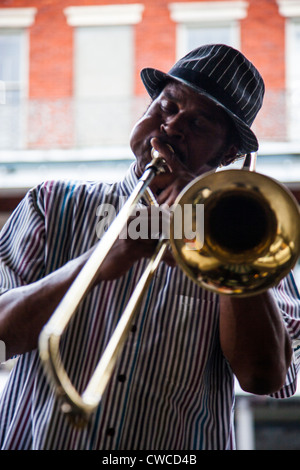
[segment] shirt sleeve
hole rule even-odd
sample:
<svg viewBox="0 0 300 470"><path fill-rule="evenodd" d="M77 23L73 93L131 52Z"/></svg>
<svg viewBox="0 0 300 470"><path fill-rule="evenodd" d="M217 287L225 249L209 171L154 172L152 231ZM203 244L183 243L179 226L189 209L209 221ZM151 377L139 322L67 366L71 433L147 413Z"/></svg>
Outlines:
<svg viewBox="0 0 300 470"><path fill-rule="evenodd" d="M292 343L293 355L292 362L287 374L285 386L281 390L271 395L273 398L287 398L292 396L296 392L297 386L297 375L299 371L300 363L300 298L299 291L292 272L286 277L285 277L273 291L278 305L281 311L283 320Z"/></svg>
<svg viewBox="0 0 300 470"><path fill-rule="evenodd" d="M0 295L11 289L34 282L42 276L44 272L45 249L44 245L45 231L43 213L38 209L37 199L38 189L29 191L14 211L2 229L0 236Z"/></svg>

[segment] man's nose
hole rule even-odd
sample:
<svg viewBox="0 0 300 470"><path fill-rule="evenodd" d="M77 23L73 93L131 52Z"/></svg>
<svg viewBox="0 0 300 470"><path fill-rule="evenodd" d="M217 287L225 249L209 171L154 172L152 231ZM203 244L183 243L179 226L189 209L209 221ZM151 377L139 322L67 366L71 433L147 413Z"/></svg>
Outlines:
<svg viewBox="0 0 300 470"><path fill-rule="evenodd" d="M180 139L178 140L183 140L185 135L185 128L184 117L178 114L173 116L169 116L161 126L161 132L173 138Z"/></svg>

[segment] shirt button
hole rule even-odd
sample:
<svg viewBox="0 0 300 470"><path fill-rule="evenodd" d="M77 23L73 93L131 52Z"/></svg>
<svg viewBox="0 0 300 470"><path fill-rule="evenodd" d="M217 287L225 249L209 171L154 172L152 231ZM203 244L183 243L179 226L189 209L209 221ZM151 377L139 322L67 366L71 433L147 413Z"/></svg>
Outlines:
<svg viewBox="0 0 300 470"><path fill-rule="evenodd" d="M113 436L115 433L115 429L112 427L111 427L107 429L107 435L109 436Z"/></svg>
<svg viewBox="0 0 300 470"><path fill-rule="evenodd" d="M132 325L131 328L131 332L134 333L135 333L137 329L136 325Z"/></svg>
<svg viewBox="0 0 300 470"><path fill-rule="evenodd" d="M124 374L119 374L118 377L118 381L121 382L125 382L126 380L126 375Z"/></svg>

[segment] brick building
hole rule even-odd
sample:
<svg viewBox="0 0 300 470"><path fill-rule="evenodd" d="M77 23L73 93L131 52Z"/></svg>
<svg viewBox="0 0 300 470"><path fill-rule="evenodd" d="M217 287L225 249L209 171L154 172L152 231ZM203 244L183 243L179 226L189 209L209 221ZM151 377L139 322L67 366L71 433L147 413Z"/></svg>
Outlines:
<svg viewBox="0 0 300 470"><path fill-rule="evenodd" d="M107 0L0 0L0 75L2 94L1 119L3 124L0 139L0 149L67 149L115 146L126 146L131 126L144 108L147 98L139 76L140 69L148 65L167 71L175 59L196 45L209 42L226 42L240 49L257 65L265 80L267 90L264 107L257 121L255 129L262 142L286 142L295 144L299 142L298 96L297 84L300 78L300 39L300 0L194 1L144 0L138 3Z"/></svg>

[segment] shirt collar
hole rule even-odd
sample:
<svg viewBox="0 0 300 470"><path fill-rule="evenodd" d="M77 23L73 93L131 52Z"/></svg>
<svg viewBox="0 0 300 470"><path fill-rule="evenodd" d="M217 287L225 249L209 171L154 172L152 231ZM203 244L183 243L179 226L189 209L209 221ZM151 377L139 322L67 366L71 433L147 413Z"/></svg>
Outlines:
<svg viewBox="0 0 300 470"><path fill-rule="evenodd" d="M136 162L134 161L129 167L123 179L120 184L121 186L122 192L129 196L132 193L138 182L138 178L135 171Z"/></svg>
<svg viewBox="0 0 300 470"><path fill-rule="evenodd" d="M139 179L136 174L136 162L134 161L130 166L127 171L124 177L123 181L121 181L121 189L123 193L127 196L128 196L132 193L136 186L139 180ZM138 204L146 205L147 206L152 203L150 201L148 197L142 197L139 202Z"/></svg>

